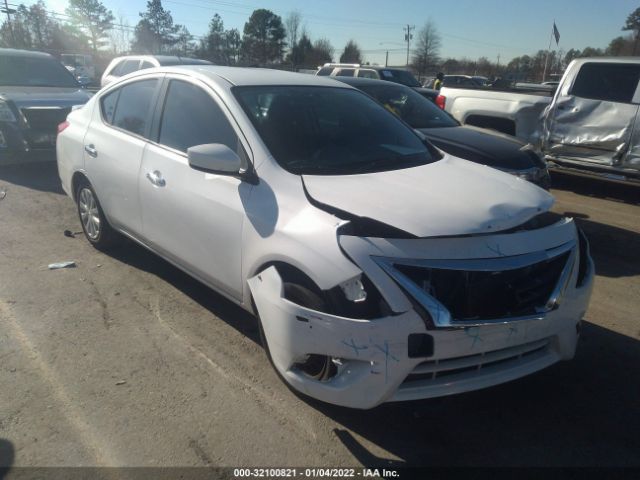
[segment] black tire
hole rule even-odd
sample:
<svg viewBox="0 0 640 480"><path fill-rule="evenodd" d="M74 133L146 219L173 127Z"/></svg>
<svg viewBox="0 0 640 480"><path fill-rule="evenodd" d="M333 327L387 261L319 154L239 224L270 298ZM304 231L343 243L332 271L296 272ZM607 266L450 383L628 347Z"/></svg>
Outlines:
<svg viewBox="0 0 640 480"><path fill-rule="evenodd" d="M78 186L75 197L79 220L86 239L96 248L100 250L106 250L116 245L120 239L118 232L113 229L106 218L100 204L97 196L91 184L87 180L83 180Z"/></svg>
<svg viewBox="0 0 640 480"><path fill-rule="evenodd" d="M328 380L336 374L337 368L329 356L314 354L310 354L305 362L296 365L298 369L308 376L319 381L324 381ZM316 293L301 285L293 283L285 282L283 285L285 298L297 304L314 310L325 311L325 303ZM262 325L262 320L258 313L260 339L264 349L270 362L282 380L282 378L274 364L271 356L267 340ZM254 303L254 309L257 313L257 309Z"/></svg>

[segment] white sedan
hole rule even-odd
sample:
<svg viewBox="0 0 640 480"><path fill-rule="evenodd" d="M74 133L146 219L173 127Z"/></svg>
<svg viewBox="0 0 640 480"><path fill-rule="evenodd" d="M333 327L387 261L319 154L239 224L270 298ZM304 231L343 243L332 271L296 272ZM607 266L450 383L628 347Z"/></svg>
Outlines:
<svg viewBox="0 0 640 480"><path fill-rule="evenodd" d="M59 129L57 148L59 173L64 190L75 201L86 239L99 249L110 247L125 234L259 317L265 349L278 374L295 389L323 401L356 408L370 408L384 402L441 396L490 386L532 373L574 355L579 329L590 295L594 271L586 240L571 220L548 213L554 199L544 190L508 174L442 153L364 93L332 79L261 69L197 66L143 70L125 77L100 91L82 108L71 113Z"/></svg>

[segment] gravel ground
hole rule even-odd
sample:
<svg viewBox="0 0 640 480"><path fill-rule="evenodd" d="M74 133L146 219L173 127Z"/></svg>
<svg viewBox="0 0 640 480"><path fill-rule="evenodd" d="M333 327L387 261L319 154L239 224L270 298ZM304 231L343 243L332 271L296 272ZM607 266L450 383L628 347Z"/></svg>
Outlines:
<svg viewBox="0 0 640 480"><path fill-rule="evenodd" d="M301 399L280 383L259 345L257 323L250 315L137 245L130 244L106 256L92 248L82 237L64 237L63 230L80 231L73 202L61 193L55 163L0 168L0 191L7 191L0 204L0 465L29 466L396 466L431 465L640 466L640 390L640 189L554 174L556 211L574 216L589 236L597 270L596 284L576 358L520 380L481 391L434 400L383 405L371 411L353 411ZM48 271L47 264L70 259L78 263L76 268Z"/></svg>

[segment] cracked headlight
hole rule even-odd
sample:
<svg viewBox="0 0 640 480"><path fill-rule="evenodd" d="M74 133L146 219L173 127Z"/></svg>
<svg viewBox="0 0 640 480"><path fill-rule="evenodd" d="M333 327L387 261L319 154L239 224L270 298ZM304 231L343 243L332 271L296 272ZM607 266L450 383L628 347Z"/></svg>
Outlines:
<svg viewBox="0 0 640 480"><path fill-rule="evenodd" d="M17 120L13 112L5 100L0 100L0 121L9 122L16 122Z"/></svg>

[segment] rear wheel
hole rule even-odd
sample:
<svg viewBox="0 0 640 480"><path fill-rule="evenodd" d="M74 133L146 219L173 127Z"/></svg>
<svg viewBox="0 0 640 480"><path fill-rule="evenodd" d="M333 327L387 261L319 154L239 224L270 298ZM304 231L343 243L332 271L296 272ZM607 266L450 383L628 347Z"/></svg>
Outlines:
<svg viewBox="0 0 640 480"><path fill-rule="evenodd" d="M295 364L298 369L311 378L321 381L326 381L333 377L337 372L337 368L329 356L317 354L309 354L307 358L302 362ZM301 285L293 283L284 282L283 286L285 298L299 305L313 310L322 311L326 310L325 302L316 293ZM262 325L261 318L259 324L261 342L272 365L273 363Z"/></svg>
<svg viewBox="0 0 640 480"><path fill-rule="evenodd" d="M76 193L76 201L79 217L84 234L88 241L95 247L99 249L106 249L113 246L118 241L118 234L109 224L101 208L95 192L88 181L84 181L79 186Z"/></svg>

